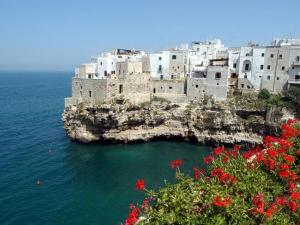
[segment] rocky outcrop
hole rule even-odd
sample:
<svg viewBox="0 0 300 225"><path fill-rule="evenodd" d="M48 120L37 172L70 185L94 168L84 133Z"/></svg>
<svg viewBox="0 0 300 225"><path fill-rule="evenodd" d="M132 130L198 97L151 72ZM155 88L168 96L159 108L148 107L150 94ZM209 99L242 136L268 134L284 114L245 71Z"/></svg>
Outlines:
<svg viewBox="0 0 300 225"><path fill-rule="evenodd" d="M67 107L62 116L65 129L69 137L73 140L86 143L98 141L99 142L121 142L125 143L129 142L146 141L157 139L171 139L192 140L204 143L222 143L226 144L241 143L250 143L254 144L262 142L262 135L276 132L278 124L274 123L270 123L266 121L267 115L270 116L265 108L257 109L246 109L248 107L232 105L232 102L222 103L213 103L210 101L205 101L186 104L175 104L164 102L155 102L138 105L134 105L120 101L118 103L110 104L103 104L99 106L90 107L84 104L77 107L71 106Z"/></svg>

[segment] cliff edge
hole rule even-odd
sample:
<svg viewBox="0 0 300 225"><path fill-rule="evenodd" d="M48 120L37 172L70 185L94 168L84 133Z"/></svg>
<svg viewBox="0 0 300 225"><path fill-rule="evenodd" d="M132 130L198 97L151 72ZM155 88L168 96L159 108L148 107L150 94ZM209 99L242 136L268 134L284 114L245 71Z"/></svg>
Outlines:
<svg viewBox="0 0 300 225"><path fill-rule="evenodd" d="M262 135L273 134L277 132L281 122L291 117L288 111L284 109L277 110L267 108L263 105L258 105L255 99L248 99L244 102L240 100L239 101L231 100L221 103L215 102L211 99L204 99L200 101L182 104L173 104L161 99L146 103L134 105L120 99L108 104L102 104L98 106L92 106L82 103L78 106L70 106L65 108L62 118L67 135L73 140L86 143L93 142L120 142L124 143L142 141L147 141L155 139L168 139L191 140L203 143L221 143L225 144L242 143L246 143L255 144L262 143Z"/></svg>

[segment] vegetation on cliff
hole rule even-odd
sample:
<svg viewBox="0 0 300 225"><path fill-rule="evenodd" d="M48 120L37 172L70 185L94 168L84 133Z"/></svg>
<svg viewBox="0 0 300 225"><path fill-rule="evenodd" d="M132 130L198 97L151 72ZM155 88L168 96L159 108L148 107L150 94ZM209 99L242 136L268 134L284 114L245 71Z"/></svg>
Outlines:
<svg viewBox="0 0 300 225"><path fill-rule="evenodd" d="M263 145L246 151L241 151L239 146L235 145L232 150L226 149L222 146L215 148L212 154L203 160L208 165L206 169L194 167L194 177L190 177L180 172L180 167L184 162L178 159L171 162L170 167L176 171L176 183L166 185L157 191L147 189L147 182L140 178L136 184L136 190L145 192L146 198L140 206L131 205L129 214L125 222L126 225L139 224L209 224L213 225L232 224L299 224L300 218L300 188L299 181L300 170L299 166L300 160L300 122L296 120L290 120L285 124L281 125L281 137L265 136Z"/></svg>

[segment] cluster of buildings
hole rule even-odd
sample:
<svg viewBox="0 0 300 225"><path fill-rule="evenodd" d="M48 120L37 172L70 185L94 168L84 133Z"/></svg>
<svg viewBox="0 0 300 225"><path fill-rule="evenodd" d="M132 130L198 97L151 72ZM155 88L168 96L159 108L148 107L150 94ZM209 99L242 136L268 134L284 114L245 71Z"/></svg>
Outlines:
<svg viewBox="0 0 300 225"><path fill-rule="evenodd" d="M266 89L275 94L280 93L292 85L300 85L300 39L275 39L268 47L250 43L246 47L228 48L224 46L220 39L203 42L194 42L190 44L153 53L147 53L142 51L123 49L118 49L91 58L91 62L80 65L75 71L75 75L72 80L72 97L65 98L65 105L75 105L84 101L94 105L109 101L117 97L122 97L136 104L149 101L154 97L162 97L177 103L201 99L206 95L211 96L220 101L226 100L228 91L233 89L243 92L251 92Z"/></svg>

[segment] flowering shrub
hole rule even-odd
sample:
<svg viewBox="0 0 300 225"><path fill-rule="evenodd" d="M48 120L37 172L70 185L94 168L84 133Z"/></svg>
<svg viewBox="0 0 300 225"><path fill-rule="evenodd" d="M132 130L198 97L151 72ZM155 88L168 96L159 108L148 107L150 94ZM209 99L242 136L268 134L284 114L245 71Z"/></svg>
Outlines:
<svg viewBox="0 0 300 225"><path fill-rule="evenodd" d="M177 183L169 184L157 191L145 189L145 184L143 180L137 180L136 189L145 191L147 195L140 208L132 205L131 210L125 222L126 225L137 224L208 224L216 225L223 224L300 224L300 182L299 178L300 170L300 121L290 120L281 126L282 133L280 137L265 136L263 145L240 153L240 147L235 145L232 150L228 150L223 147L217 147L212 154L204 158L204 162L209 165L207 171L197 167L193 167L194 177L185 176L179 169L182 164L182 160L175 160L171 162L170 167L176 170Z"/></svg>

